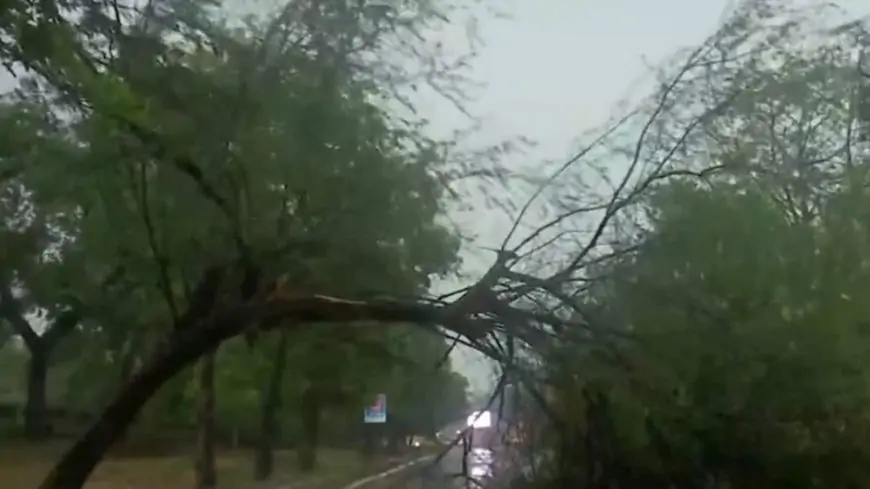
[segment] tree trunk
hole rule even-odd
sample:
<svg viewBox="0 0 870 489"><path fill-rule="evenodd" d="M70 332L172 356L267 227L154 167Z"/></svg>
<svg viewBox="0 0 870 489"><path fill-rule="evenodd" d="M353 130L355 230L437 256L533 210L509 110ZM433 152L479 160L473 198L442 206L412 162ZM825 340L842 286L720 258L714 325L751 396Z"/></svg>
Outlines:
<svg viewBox="0 0 870 489"><path fill-rule="evenodd" d="M400 442L402 436L401 431L394 425L387 425L387 439L386 452L391 455L399 454Z"/></svg>
<svg viewBox="0 0 870 489"><path fill-rule="evenodd" d="M171 379L199 358L207 354L222 341L238 332L240 328L228 322L223 324L218 324L208 330L192 331L190 335L179 338L176 344L160 352L131 378L104 410L97 421L68 450L48 474L38 489L81 489L99 462L116 442L125 434L146 403Z"/></svg>
<svg viewBox="0 0 870 489"><path fill-rule="evenodd" d="M316 387L310 385L302 395L301 404L301 410L303 439L298 451L300 469L305 472L313 471L316 466L317 450L319 438L319 428L321 413L321 399Z"/></svg>
<svg viewBox="0 0 870 489"><path fill-rule="evenodd" d="M267 321L281 317L294 320L289 326L305 322L343 322L354 321L413 322L430 323L435 316L433 310L414 306L405 307L389 304L382 306L375 304L362 305L351 301L337 301L316 296L297 301L286 301L273 309L257 312L247 308L236 309L210 321L196 323L202 317L194 315L182 322L175 335L134 375L102 412L98 420L67 451L46 476L38 489L81 489L89 476L108 451L126 432L146 403L172 378L199 358L214 350L221 342L238 335L246 324L256 321Z"/></svg>
<svg viewBox="0 0 870 489"><path fill-rule="evenodd" d="M364 460L370 460L378 451L378 435L375 424L369 423L363 423L361 433L362 431L361 455Z"/></svg>
<svg viewBox="0 0 870 489"><path fill-rule="evenodd" d="M8 327L4 322L0 321L0 351L7 344L9 340L13 338L15 334L11 327Z"/></svg>
<svg viewBox="0 0 870 489"><path fill-rule="evenodd" d="M25 434L28 439L39 440L47 438L50 433L50 427L47 409L47 382L49 349L41 346L31 348L27 376L27 396L25 410Z"/></svg>
<svg viewBox="0 0 870 489"><path fill-rule="evenodd" d="M215 373L216 352L205 356L200 363L198 382L199 386L197 415L198 429L198 438L196 460L196 489L212 489L216 487L217 479L215 463Z"/></svg>
<svg viewBox="0 0 870 489"><path fill-rule="evenodd" d="M272 370L266 387L262 397L261 422L261 427L255 459L254 476L255 481L262 481L267 479L272 475L274 466L273 453L273 442L280 434L280 425L277 414L282 402L281 395L281 390L287 357L287 346L289 335L286 331L281 331L273 360Z"/></svg>

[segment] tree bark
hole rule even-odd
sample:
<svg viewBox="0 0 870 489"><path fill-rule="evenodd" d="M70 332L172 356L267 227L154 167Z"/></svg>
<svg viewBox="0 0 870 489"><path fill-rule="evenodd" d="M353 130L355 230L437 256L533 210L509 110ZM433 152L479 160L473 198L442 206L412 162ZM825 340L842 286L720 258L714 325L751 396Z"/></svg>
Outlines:
<svg viewBox="0 0 870 489"><path fill-rule="evenodd" d="M369 423L363 423L361 430L362 434L361 453L363 460L370 460L378 452L376 425Z"/></svg>
<svg viewBox="0 0 870 489"><path fill-rule="evenodd" d="M0 351L7 344L9 340L13 338L15 334L11 327L7 326L4 321L0 317Z"/></svg>
<svg viewBox="0 0 870 489"><path fill-rule="evenodd" d="M261 424L260 435L255 457L254 476L255 481L262 481L267 479L272 475L274 467L273 450L274 439L280 434L280 425L277 415L282 403L281 388L286 367L288 339L290 334L286 331L281 331L273 360L272 370L266 387L262 397Z"/></svg>
<svg viewBox="0 0 870 489"><path fill-rule="evenodd" d="M47 409L47 385L49 350L40 342L31 347L27 375L27 396L24 414L24 431L27 438L33 440L42 440L50 436L50 426Z"/></svg>
<svg viewBox="0 0 870 489"><path fill-rule="evenodd" d="M320 394L316 386L310 385L303 393L301 401L301 411L303 439L298 451L299 463L299 468L304 472L309 472L315 469L317 461L317 450L319 439L319 433L322 403Z"/></svg>
<svg viewBox="0 0 870 489"><path fill-rule="evenodd" d="M5 319L14 333L21 337L30 355L27 376L27 398L25 408L25 437L34 440L40 440L50 436L50 425L47 416L47 380L49 358L57 343L73 331L81 318L79 313L73 310L62 311L41 335L37 334L25 316L26 312L19 299L15 297L9 284L0 285L0 318Z"/></svg>
<svg viewBox="0 0 870 489"><path fill-rule="evenodd" d="M215 374L216 352L212 352L204 357L200 363L198 382L199 386L197 416L198 434L196 461L196 489L215 489L217 482L215 459Z"/></svg>

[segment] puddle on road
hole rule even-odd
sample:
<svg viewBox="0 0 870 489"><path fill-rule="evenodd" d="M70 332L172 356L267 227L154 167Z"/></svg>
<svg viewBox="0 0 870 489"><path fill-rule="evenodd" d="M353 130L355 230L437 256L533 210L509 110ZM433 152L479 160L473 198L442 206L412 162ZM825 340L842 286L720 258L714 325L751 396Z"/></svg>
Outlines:
<svg viewBox="0 0 870 489"><path fill-rule="evenodd" d="M493 477L493 454L491 450L484 448L472 448L466 456L468 474L472 479L479 480Z"/></svg>
<svg viewBox="0 0 870 489"><path fill-rule="evenodd" d="M496 479L497 468L496 455L492 450L480 447L469 448L467 452L463 453L462 448L459 447L437 464L424 469L419 477L420 485L410 485L398 487L395 489L480 489L484 487L491 487L490 482Z"/></svg>

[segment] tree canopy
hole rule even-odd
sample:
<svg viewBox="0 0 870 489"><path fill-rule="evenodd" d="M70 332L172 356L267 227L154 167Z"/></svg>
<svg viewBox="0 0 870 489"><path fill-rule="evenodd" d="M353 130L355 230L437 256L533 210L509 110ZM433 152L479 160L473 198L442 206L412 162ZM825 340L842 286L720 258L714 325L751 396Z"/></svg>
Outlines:
<svg viewBox="0 0 870 489"><path fill-rule="evenodd" d="M4 334L16 335L29 358L23 390L26 435L47 438L53 429L48 411L58 405L95 416L130 378L147 377L147 365L190 337L215 307L262 300L274 291L300 295L328 294L350 298L413 297L427 290L433 277L455 271L461 235L443 220L446 199L444 143L426 137L415 120L393 116L382 101L395 89L380 80L388 67L366 59L380 42L404 39L397 30L410 30L436 13L423 3L403 21L360 5L316 2L283 6L269 23L250 18L242 26L225 21L205 2L152 2L141 8L88 2L65 5L47 4L34 11L4 9L5 27L14 40L3 49L20 84L3 98L3 204L2 306ZM373 393L388 392L397 428L390 437L434 429L464 412L466 381L442 361L449 347L436 331L408 331L409 326L363 329L276 317L233 321L236 334L245 329L247 342L232 342L203 361L198 374L182 369L196 357L183 358L171 380L142 415L136 439L200 430L213 440L247 439L259 446L257 477L268 477L272 444L351 443ZM209 453L201 446L200 484L214 484ZM257 334L288 323L297 333ZM298 418L277 435L277 423L288 413ZM217 348L214 343L195 347L203 353Z"/></svg>
<svg viewBox="0 0 870 489"><path fill-rule="evenodd" d="M835 17L829 5L797 9L775 1L744 1L708 39L662 66L651 94L552 172L520 177L498 159L509 145L461 154L458 141L434 139L411 94L425 86L462 109L464 56L453 60L429 35L449 23L459 8L435 1L390 2L290 1L264 18L232 19L218 2L154 0L145 4L77 0L12 3L0 9L0 56L18 83L0 103L0 361L18 370L22 386L2 382L3 396L23 398L23 434L41 440L58 430L51 408L58 404L89 418L89 424L46 477L41 489L79 489L110 448L167 436L197 441L197 485L215 487L215 445L245 443L256 450L254 478L270 477L274 446L294 445L304 471L316 466L318 445L362 443L371 449L381 436L393 447L410 434L430 434L467 412L467 381L452 369L449 352L460 343L498 360L514 393L531 399L514 405L528 435L519 449L544 447L554 470L540 478L567 487L856 487L867 484L868 449L867 286L867 134L870 73L865 68L867 34L862 23ZM449 217L456 205L469 205L468 188L515 219L490 268L470 286L438 297L430 289L435 279L457 275L466 238ZM389 397L390 420L380 433L364 429L361 410L377 393Z"/></svg>

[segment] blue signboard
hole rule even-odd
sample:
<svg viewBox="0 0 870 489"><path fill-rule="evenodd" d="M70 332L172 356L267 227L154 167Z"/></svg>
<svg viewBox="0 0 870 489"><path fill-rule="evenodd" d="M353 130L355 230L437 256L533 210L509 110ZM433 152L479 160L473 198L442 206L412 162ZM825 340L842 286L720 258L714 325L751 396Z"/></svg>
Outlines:
<svg viewBox="0 0 870 489"><path fill-rule="evenodd" d="M384 394L377 394L372 405L368 406L364 409L364 423L386 423L387 410L386 395Z"/></svg>

